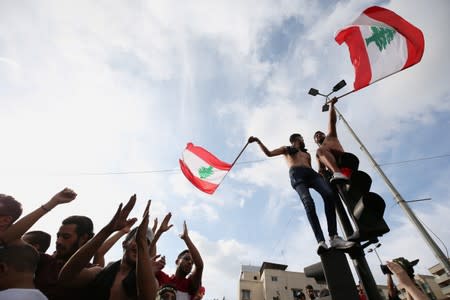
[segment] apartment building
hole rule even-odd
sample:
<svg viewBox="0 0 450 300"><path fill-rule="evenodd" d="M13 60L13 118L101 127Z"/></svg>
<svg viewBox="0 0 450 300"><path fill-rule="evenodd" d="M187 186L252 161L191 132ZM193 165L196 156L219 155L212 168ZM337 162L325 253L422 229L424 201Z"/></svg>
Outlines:
<svg viewBox="0 0 450 300"><path fill-rule="evenodd" d="M328 287L324 285L317 284L315 280L311 278L307 278L304 273L298 272L286 271L288 266L285 265L267 262L264 262L260 267L247 265L241 266L241 271L239 285L239 291L238 300L298 300L298 292L304 292L306 285L312 285L317 294L323 289Z"/></svg>

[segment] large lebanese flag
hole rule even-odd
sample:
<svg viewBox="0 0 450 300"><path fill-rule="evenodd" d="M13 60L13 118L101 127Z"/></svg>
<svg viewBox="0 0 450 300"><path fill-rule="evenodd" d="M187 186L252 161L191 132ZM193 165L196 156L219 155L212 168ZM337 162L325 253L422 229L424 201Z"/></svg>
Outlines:
<svg viewBox="0 0 450 300"><path fill-rule="evenodd" d="M181 170L188 180L195 186L202 191L209 194L213 194L229 170L231 169L232 165L222 161L202 147L196 146L189 142L182 154L182 157L179 161Z"/></svg>
<svg viewBox="0 0 450 300"><path fill-rule="evenodd" d="M349 26L337 32L335 39L338 44L346 43L349 48L351 61L355 69L355 76L354 89L357 90L369 85L374 82L411 66L417 63L421 60L424 50L424 36L420 29L411 24L395 13L387 9L378 6L374 6L367 9Z"/></svg>

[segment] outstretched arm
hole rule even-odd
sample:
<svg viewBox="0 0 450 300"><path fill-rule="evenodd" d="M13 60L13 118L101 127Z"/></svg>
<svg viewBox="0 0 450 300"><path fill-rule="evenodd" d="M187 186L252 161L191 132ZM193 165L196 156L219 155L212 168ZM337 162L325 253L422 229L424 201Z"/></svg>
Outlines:
<svg viewBox="0 0 450 300"><path fill-rule="evenodd" d="M94 279L99 270L98 268L85 268L97 250L112 233L123 228L136 221L135 219L126 219L134 206L136 201L136 195L133 195L125 206L122 209L122 204L120 204L118 209L109 223L102 229L90 240L85 244L68 260L59 273L58 282L61 284L68 286L82 286Z"/></svg>
<svg viewBox="0 0 450 300"><path fill-rule="evenodd" d="M336 124L337 120L336 113L335 109L334 104L338 101L336 97L332 99L331 100L330 104L329 117L328 136L330 136L337 137Z"/></svg>
<svg viewBox="0 0 450 300"><path fill-rule="evenodd" d="M415 285L414 281L410 278L405 270L398 264L394 262L387 262L388 269L389 268L392 272L392 273L396 275L399 282L400 287L405 289L407 293L411 296L413 300L425 300L429 298Z"/></svg>
<svg viewBox="0 0 450 300"><path fill-rule="evenodd" d="M149 209L151 201L149 201L144 212L143 219L141 223L138 228L136 236L137 253L136 268L136 274L137 282L136 280L138 295L138 300L154 300L156 297L157 288L157 284L156 279L154 275L152 263L149 253L149 247L146 234L149 222Z"/></svg>
<svg viewBox="0 0 450 300"><path fill-rule="evenodd" d="M203 266L203 261L199 252L190 238L188 232L186 221L184 221L183 226L183 232L180 236L181 239L183 239L190 253L194 263L195 267L195 268L191 276L192 280L192 284L191 288L193 291L197 291L201 287L202 275L204 264Z"/></svg>
<svg viewBox="0 0 450 300"><path fill-rule="evenodd" d="M156 232L154 237L150 244L149 248L150 250L150 255L151 257L155 256L157 252L156 245L157 242L162 234L172 228L173 224L169 224L171 216L172 216L170 212L169 212L162 221L160 226Z"/></svg>
<svg viewBox="0 0 450 300"><path fill-rule="evenodd" d="M131 222L130 224L115 233L110 237L99 247L94 256L93 263L102 267L106 266L105 265L105 261L104 256L120 238L129 232L131 228L134 224L134 222Z"/></svg>
<svg viewBox="0 0 450 300"><path fill-rule="evenodd" d="M259 139L259 138L252 136L250 136L248 140L248 144L249 143L257 142L261 149L266 155L266 156L271 157L275 156L282 155L286 154L286 147L284 147L284 146L270 151Z"/></svg>
<svg viewBox="0 0 450 300"><path fill-rule="evenodd" d="M72 190L68 188L66 188L61 191L55 195L46 203L32 212L22 218L12 225L4 232L0 233L0 242L7 244L13 241L21 238L25 232L26 232L43 216L58 205L70 202L76 198L77 194Z"/></svg>

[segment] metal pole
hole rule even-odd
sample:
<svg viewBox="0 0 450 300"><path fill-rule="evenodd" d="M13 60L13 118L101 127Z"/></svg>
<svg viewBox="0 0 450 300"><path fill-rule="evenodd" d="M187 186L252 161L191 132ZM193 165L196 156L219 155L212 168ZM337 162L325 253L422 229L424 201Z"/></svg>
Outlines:
<svg viewBox="0 0 450 300"><path fill-rule="evenodd" d="M366 259L365 254L362 247L358 241L357 246L357 250L349 253L358 276L364 288L365 292L370 300L380 300L382 299L378 291L376 283ZM346 215L345 209L341 201L336 201L336 208L337 214L343 230L345 238L348 239L354 232L347 214ZM347 194L341 186L337 185L337 191L341 199L346 203L348 203L347 198Z"/></svg>
<svg viewBox="0 0 450 300"><path fill-rule="evenodd" d="M436 258L443 264L444 268L449 275L450 273L450 266L448 258L446 256L434 241L423 226L402 196L400 194L387 177L364 145L352 129L343 116L335 106L336 111L352 135L356 140L360 146L360 149L367 155L373 166L378 172L389 188L394 197L395 200L404 211L409 218L416 227L420 233L431 249Z"/></svg>

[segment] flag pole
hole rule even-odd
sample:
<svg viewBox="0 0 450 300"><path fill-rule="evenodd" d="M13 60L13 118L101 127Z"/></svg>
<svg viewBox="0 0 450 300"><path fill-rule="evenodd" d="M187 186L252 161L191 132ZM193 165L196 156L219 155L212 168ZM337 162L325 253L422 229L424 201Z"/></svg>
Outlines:
<svg viewBox="0 0 450 300"><path fill-rule="evenodd" d="M233 167L242 154L248 145L249 143L247 140L247 142L239 153L235 159L232 163L232 167Z"/></svg>
<svg viewBox="0 0 450 300"><path fill-rule="evenodd" d="M380 78L376 80L368 85L364 87L363 88L369 87L368 86L378 82L379 81L396 74L400 72L401 71L406 70L404 69L396 71L395 72ZM336 97L336 99L340 99L344 97L357 91L357 90L353 89L353 90L346 93L340 96ZM331 100L329 100L328 99L327 104L331 102ZM361 89L357 89L359 90Z"/></svg>
<svg viewBox="0 0 450 300"><path fill-rule="evenodd" d="M226 176L227 176L231 169L235 164L242 154L248 145L249 143L247 140L247 142L237 156L234 160L231 165L231 167L229 171L225 173L224 177L221 179L218 185L219 187L221 184L224 180Z"/></svg>
<svg viewBox="0 0 450 300"><path fill-rule="evenodd" d="M385 182L389 189L393 195L396 202L403 210L410 220L416 227L419 232L432 251L435 256L442 264L447 273L450 274L450 266L449 261L447 257L435 242L418 219L412 210L404 199L388 178L364 145L347 122L339 110L335 106L335 110L339 117L343 122L351 134L355 139L360 146L361 151L362 151L366 154L373 166Z"/></svg>

